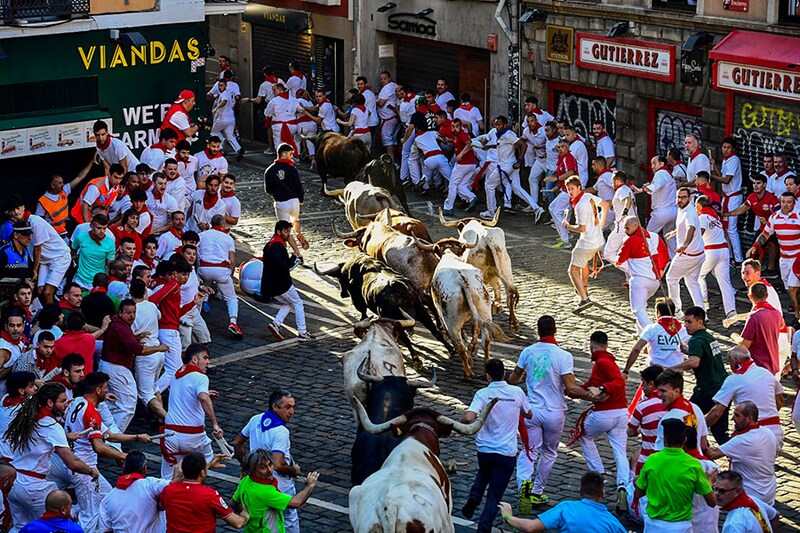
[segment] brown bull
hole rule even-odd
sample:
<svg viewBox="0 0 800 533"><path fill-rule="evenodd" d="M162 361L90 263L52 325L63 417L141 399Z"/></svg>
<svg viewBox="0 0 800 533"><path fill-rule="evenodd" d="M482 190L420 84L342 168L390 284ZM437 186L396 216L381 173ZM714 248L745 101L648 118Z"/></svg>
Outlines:
<svg viewBox="0 0 800 533"><path fill-rule="evenodd" d="M395 209L388 208L374 214L368 215L357 214L360 219L367 219L383 223L390 226L401 233L431 242L432 239L428 230L424 224L419 220L411 217Z"/></svg>

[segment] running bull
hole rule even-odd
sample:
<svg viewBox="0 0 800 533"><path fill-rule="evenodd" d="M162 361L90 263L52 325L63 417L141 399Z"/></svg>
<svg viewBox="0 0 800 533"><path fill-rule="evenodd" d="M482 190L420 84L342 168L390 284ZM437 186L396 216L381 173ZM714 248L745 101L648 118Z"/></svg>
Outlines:
<svg viewBox="0 0 800 533"><path fill-rule="evenodd" d="M343 178L346 184L352 182L370 159L370 154L364 142L356 138L351 138L335 132L321 132L313 137L302 137L306 140L314 141L316 154L315 159L317 170L321 178L323 187L329 178Z"/></svg>
<svg viewBox="0 0 800 533"><path fill-rule="evenodd" d="M509 329L515 333L519 331L519 324L515 311L519 298L519 292L514 283L510 257L507 250L504 231L496 226L499 218L500 208L496 212L492 221L486 221L474 218L463 218L457 221L448 221L444 219L441 207L439 213L440 223L447 227L456 227L459 232L459 240L463 242L477 242L477 247L465 250L462 258L465 262L478 268L483 274L483 280L486 285L491 287L493 292L492 312L499 312L501 305L500 282L505 287L509 318Z"/></svg>
<svg viewBox="0 0 800 533"><path fill-rule="evenodd" d="M387 208L375 214L368 215L358 214L358 218L381 222L406 235L413 236L427 241L432 243L432 239L426 226L419 220L411 217L395 209Z"/></svg>
<svg viewBox="0 0 800 533"><path fill-rule="evenodd" d="M398 436L403 436L402 442L394 449L378 471L370 476L360 485L352 488L349 495L349 514L354 533L396 532L419 533L451 533L455 531L452 519L452 494L450 480L439 458L440 439L449 436L452 431L465 435L473 435L479 431L498 399L493 399L477 419L468 424L458 422L431 409L421 408L414 409L394 418L377 424L373 423L361 403L355 400L357 413L365 430L373 435L391 431Z"/></svg>
<svg viewBox="0 0 800 533"><path fill-rule="evenodd" d="M409 280L369 256L360 254L321 272L314 265L315 273L322 275L328 275L336 278L341 288L341 297L350 297L356 309L361 312L361 321L366 319L368 309L380 317L398 320L404 323L408 319L419 321L451 352L452 348L441 333L422 301L422 297ZM415 368L421 368L421 362L405 330L400 330L399 337L410 352Z"/></svg>
<svg viewBox="0 0 800 533"><path fill-rule="evenodd" d="M384 154L377 159L369 161L359 173L356 179L374 186L382 188L390 192L393 196L403 207L406 213L412 213L407 202L405 191L399 178L399 173L391 158L388 155Z"/></svg>
<svg viewBox="0 0 800 533"><path fill-rule="evenodd" d="M342 189L328 190L326 184L322 187L325 195L339 198L345 206L345 214L349 223L354 230L369 225L369 216L377 213L387 208L398 208L391 194L384 189L353 180Z"/></svg>

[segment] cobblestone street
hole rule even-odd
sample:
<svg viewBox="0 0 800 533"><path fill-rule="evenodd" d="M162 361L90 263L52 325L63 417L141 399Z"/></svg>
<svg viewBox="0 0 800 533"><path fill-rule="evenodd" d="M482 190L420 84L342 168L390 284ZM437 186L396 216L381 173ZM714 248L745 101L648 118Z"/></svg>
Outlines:
<svg viewBox="0 0 800 533"><path fill-rule="evenodd" d="M332 279L319 277L309 268L297 268L292 275L305 302L309 329L318 341L300 345L295 339L293 314L286 320L290 334L285 341L276 342L265 328L278 306L260 303L242 295L239 323L246 337L236 342L226 333L227 319L223 302L211 300L212 312L205 317L213 334L211 387L221 393L214 406L229 443L252 415L265 409L267 397L275 387L289 388L296 398L296 413L289 425L293 444L292 455L305 472L318 469L321 481L310 502L299 511L302 531L320 533L351 531L347 512L350 470L350 448L357 428L343 391L340 356L357 343L350 325L360 317L348 300L343 301ZM592 300L602 303L576 315L571 312L577 301L566 274L570 251L549 249L556 235L548 225L533 226L533 218L522 214L501 218L520 295L518 315L522 327L518 335L509 335L505 311L495 319L511 340L493 343L493 355L505 359L507 370L512 370L521 350L536 340L535 320L544 313L555 315L559 327L558 342L575 356L575 373L579 383L588 377L591 364L588 351L588 337L593 330L604 329L611 339L610 351L623 361L634 343L635 328L621 274L610 267L589 283ZM253 148L241 164L231 164L231 172L238 177L237 192L242 201L242 218L233 233L239 250L238 263L259 254L272 232L275 220L272 204L263 194L262 175L267 158ZM464 380L460 361L450 356L419 326L413 338L426 365L436 365L438 376L437 388L418 391L417 406L431 407L450 417L461 417L476 390L485 385L484 379ZM330 229L333 220L344 230L348 227L340 204L320 195L317 174L303 171L306 194L302 223L311 247L306 256L306 267L315 261L323 265L353 252L345 249ZM778 463L778 510L783 516L784 531L800 531L800 517L796 503L800 488L796 460L800 439L790 424L789 411L797 388L789 379L782 382L787 391L786 406L780 413L787 435ZM442 442L442 461L454 460L459 466L452 476L456 531L474 530L474 523L459 514L477 469L474 438L455 435ZM578 498L578 481L586 469L578 446L566 448L566 431L547 490L551 499L547 509L563 500ZM414 216L424 221L434 237L456 236L455 229L442 227L428 205L441 206L441 196L421 198L411 195L409 199ZM208 481L228 500L232 495L240 473L235 459L226 468L213 471ZM731 331L721 328L722 312L715 281L710 281L712 295L710 331L727 345ZM598 444L608 469L607 504L613 504L614 467L607 441ZM154 424L140 413L130 430L156 433ZM568 430L588 405L569 400ZM155 444L145 447L152 458L150 472L157 475L161 452ZM104 473L113 484L120 469L106 463ZM516 486L513 479L505 498L516 506ZM638 374L632 373L628 386L629 398L638 386ZM739 311L749 307L739 292ZM475 360L476 373L481 374L482 360ZM624 522L633 531L642 531L636 524Z"/></svg>

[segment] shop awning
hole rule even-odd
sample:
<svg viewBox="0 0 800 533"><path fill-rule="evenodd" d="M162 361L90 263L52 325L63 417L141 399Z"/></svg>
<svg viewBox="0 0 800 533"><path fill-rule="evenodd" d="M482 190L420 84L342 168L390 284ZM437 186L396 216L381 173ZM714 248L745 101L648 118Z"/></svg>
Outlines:
<svg viewBox="0 0 800 533"><path fill-rule="evenodd" d="M731 90L800 101L800 38L774 34L738 30L734 30L709 52L709 57L715 61L713 72L713 83L715 88L722 90Z"/></svg>

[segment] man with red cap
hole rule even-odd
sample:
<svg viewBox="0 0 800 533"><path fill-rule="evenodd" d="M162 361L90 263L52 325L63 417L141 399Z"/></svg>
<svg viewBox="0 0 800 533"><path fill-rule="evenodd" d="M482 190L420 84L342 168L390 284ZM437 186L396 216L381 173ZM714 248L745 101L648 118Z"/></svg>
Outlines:
<svg viewBox="0 0 800 533"><path fill-rule="evenodd" d="M178 137L177 142L194 136L200 128L200 124L192 124L188 113L196 106L195 95L191 90L182 90L179 95L165 115L160 129L164 130L169 128L175 131Z"/></svg>

